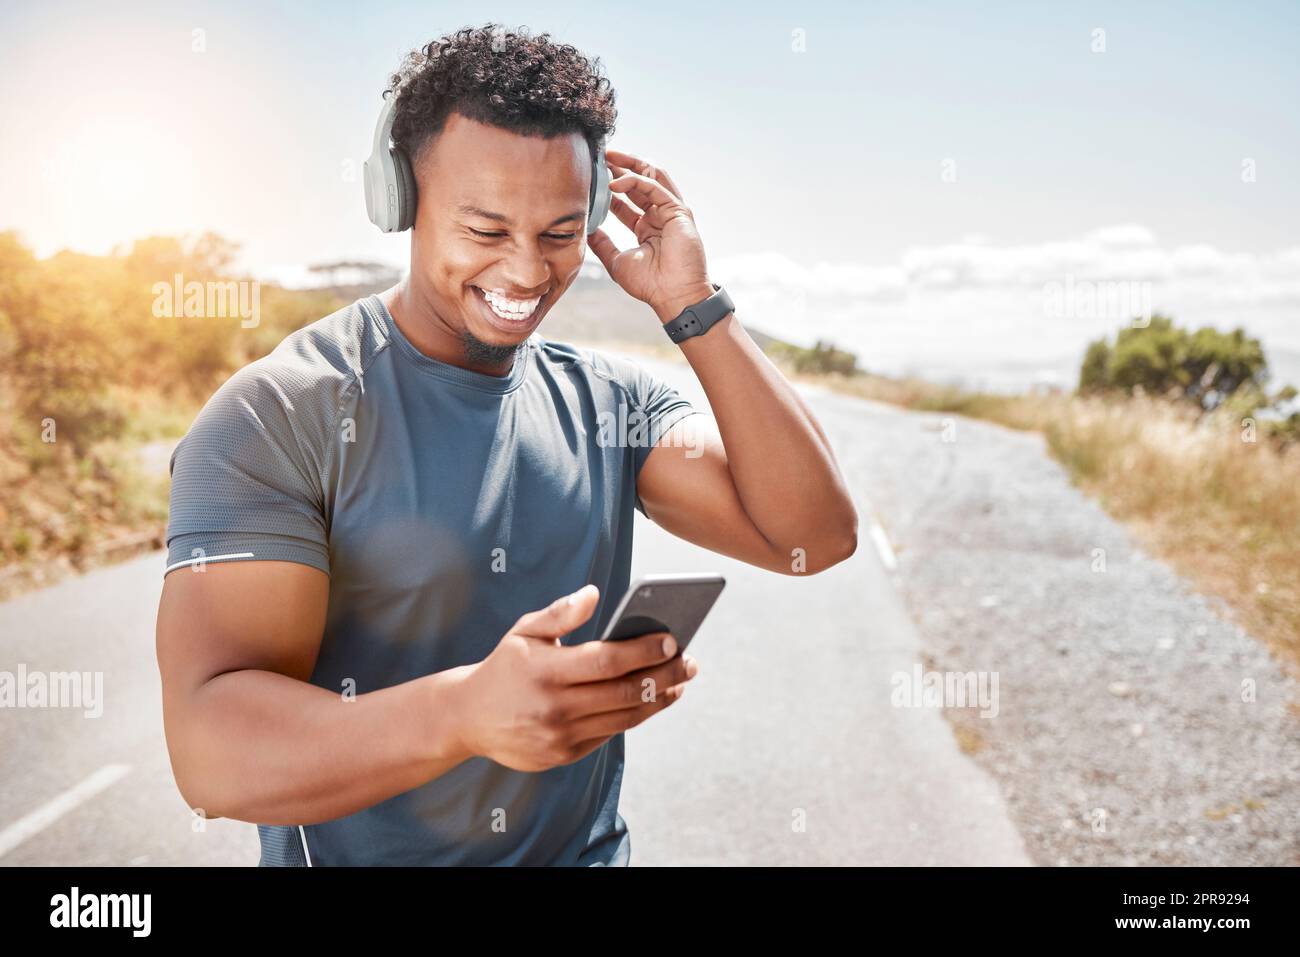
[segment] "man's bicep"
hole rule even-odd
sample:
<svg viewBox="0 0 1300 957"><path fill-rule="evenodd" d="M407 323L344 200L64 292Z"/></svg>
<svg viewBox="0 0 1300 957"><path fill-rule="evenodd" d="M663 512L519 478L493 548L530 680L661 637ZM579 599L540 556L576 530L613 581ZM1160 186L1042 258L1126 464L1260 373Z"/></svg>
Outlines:
<svg viewBox="0 0 1300 957"><path fill-rule="evenodd" d="M178 568L165 575L156 628L156 654L161 678L164 733L174 772L182 792L195 769L205 771L206 751L203 743L213 731L222 735L223 729L213 726L211 713L201 708L206 684L222 675L245 670L270 671L306 682L315 668L323 635L328 597L328 576L318 569L295 562L234 561Z"/></svg>
<svg viewBox="0 0 1300 957"><path fill-rule="evenodd" d="M746 514L728 467L726 451L714 417L707 413L689 415L665 431L645 459L637 478L638 498L643 502L645 514L661 527L688 542L769 570L784 571L790 560L778 554Z"/></svg>
<svg viewBox="0 0 1300 957"><path fill-rule="evenodd" d="M157 654L165 695L195 691L214 676L232 671L251 669L271 671L304 681L309 679L315 667L323 634L328 600L329 577L320 570L298 562L271 561L234 561L176 568L165 576L157 623Z"/></svg>

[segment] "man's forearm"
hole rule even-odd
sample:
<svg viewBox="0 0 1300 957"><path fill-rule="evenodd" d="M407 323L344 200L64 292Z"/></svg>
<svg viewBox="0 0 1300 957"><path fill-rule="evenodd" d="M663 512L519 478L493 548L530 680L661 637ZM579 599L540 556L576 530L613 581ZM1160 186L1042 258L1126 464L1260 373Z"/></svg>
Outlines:
<svg viewBox="0 0 1300 957"><path fill-rule="evenodd" d="M856 528L856 511L825 434L802 398L750 337L733 313L721 320L704 335L685 339L680 346L706 393L726 447L728 465L745 511L769 542L785 551L795 547L822 548L853 540ZM662 323L672 320L685 305L677 302L658 312Z"/></svg>
<svg viewBox="0 0 1300 957"><path fill-rule="evenodd" d="M469 758L460 740L454 688L464 669L450 669L346 700L342 695L274 672L258 670L231 671L206 681L183 710L172 761L185 800L208 817L223 817L263 824L312 824L351 814L432 780Z"/></svg>

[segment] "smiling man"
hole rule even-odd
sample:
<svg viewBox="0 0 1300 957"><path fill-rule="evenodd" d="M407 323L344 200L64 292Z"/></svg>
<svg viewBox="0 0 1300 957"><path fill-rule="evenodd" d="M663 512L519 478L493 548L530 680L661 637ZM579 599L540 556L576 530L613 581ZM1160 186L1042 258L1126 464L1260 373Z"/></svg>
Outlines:
<svg viewBox="0 0 1300 957"><path fill-rule="evenodd" d="M640 244L623 252L591 222L594 162L615 121L614 94L594 64L570 46L489 25L440 38L408 56L391 86L393 152L410 164L406 190L377 192L411 225L409 276L390 291L365 298L290 335L270 354L237 372L210 399L173 455L169 553L156 632L167 741L179 789L196 812L258 823L263 864L628 864L631 838L618 808L626 731L676 701L699 666L662 633L614 643L595 641L629 582L634 508L681 538L778 574L811 575L842 561L856 549L856 514L826 438L808 408L719 301L689 208L672 178L629 153L608 151L610 208ZM631 361L544 339L536 330L577 276L588 245L621 289L650 307L689 361L713 407L708 416ZM645 439L601 440L609 421L644 423Z"/></svg>

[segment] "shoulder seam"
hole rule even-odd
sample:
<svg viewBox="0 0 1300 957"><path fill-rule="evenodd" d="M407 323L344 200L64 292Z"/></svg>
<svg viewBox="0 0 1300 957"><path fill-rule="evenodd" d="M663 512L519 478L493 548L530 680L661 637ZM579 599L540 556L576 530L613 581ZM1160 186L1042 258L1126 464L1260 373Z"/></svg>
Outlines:
<svg viewBox="0 0 1300 957"><path fill-rule="evenodd" d="M369 357L363 356L360 370L349 370L350 381L341 391L330 430L321 480L323 499L328 485L327 480L336 455L336 438L344 409L360 383L362 378L379 355L389 347L392 342L385 333L377 347ZM364 297L355 303L367 325L376 328L380 326L367 308ZM322 509L327 504L322 500Z"/></svg>
<svg viewBox="0 0 1300 957"><path fill-rule="evenodd" d="M637 400L635 394L621 381L598 367L584 352L583 347L573 345L576 355L562 357L568 365L581 364L590 369L592 373L618 387L635 408L640 408L640 404ZM545 344L550 345L548 339Z"/></svg>

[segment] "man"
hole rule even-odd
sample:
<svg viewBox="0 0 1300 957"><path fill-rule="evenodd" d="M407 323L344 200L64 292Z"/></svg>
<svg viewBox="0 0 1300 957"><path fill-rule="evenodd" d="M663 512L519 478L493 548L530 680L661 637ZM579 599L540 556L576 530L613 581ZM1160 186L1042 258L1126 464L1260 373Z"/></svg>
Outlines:
<svg viewBox="0 0 1300 957"><path fill-rule="evenodd" d="M608 83L574 48L490 25L447 36L410 55L394 79L393 145L410 158L417 194L407 279L289 335L272 353L237 372L211 398L173 455L169 551L157 638L168 746L179 789L196 812L258 823L263 865L376 864L628 864L631 837L617 810L626 731L677 700L698 666L663 633L617 642L595 641L628 584L634 508L683 539L774 572L809 575L842 561L856 548L856 514L824 434L807 407L730 314L680 345L709 397L715 420L631 362L540 338L535 329L580 272L596 143L612 131L616 113ZM640 247L620 252L602 229L585 239L613 279L666 323L715 294L692 216L670 175L627 153L609 151L611 212L635 233ZM647 441L604 441L610 422L646 422Z"/></svg>

